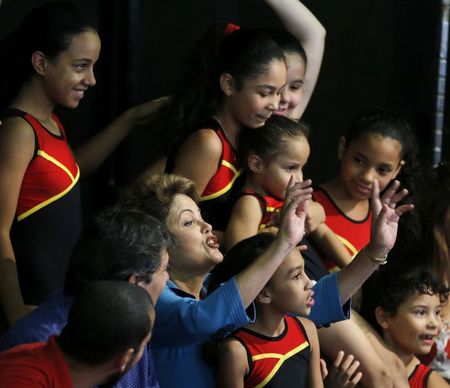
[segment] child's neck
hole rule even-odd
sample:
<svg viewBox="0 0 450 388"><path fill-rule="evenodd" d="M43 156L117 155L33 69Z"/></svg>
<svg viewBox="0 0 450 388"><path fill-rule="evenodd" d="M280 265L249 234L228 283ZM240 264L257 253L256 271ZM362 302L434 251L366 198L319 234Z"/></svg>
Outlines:
<svg viewBox="0 0 450 388"><path fill-rule="evenodd" d="M364 199L362 200L351 197L347 192L339 177L335 177L335 178L321 185L327 192L331 197L340 210L348 217L356 221L364 220L366 218L370 208L370 204L368 199Z"/></svg>
<svg viewBox="0 0 450 388"><path fill-rule="evenodd" d="M250 329L260 334L264 335L268 337L276 337L282 334L285 329L284 316L286 315L272 310L270 306L266 306L262 307L258 305L256 307L257 318L255 322L247 326Z"/></svg>
<svg viewBox="0 0 450 388"><path fill-rule="evenodd" d="M235 149L237 149L238 135L242 127L242 125L234 119L234 117L227 110L226 106L224 106L219 110L217 111L213 118L219 123L223 130L227 139Z"/></svg>
<svg viewBox="0 0 450 388"><path fill-rule="evenodd" d="M260 182L259 178L260 176L259 175L255 175L250 172L248 174L244 185L244 189L249 190L250 190L263 196L268 196L274 198L275 198L273 195L265 190Z"/></svg>
<svg viewBox="0 0 450 388"><path fill-rule="evenodd" d="M420 362L413 353L406 352L401 348L395 344L390 335L390 334L385 332L383 335L383 339L384 339L389 349L398 356L405 366L406 367L407 375L410 376L414 370L414 369Z"/></svg>

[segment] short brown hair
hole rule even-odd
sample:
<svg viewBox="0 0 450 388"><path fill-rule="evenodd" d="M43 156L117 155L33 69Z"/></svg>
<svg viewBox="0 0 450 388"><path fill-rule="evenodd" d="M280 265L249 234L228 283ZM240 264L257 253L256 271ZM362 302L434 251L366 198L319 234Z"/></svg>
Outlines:
<svg viewBox="0 0 450 388"><path fill-rule="evenodd" d="M183 194L191 198L195 203L199 203L199 197L196 191L194 182L185 177L173 174L156 175L148 174L144 174L136 180L132 186L126 191L121 199L121 203L131 203L137 208L144 211L165 223L169 213L173 199L178 194Z"/></svg>

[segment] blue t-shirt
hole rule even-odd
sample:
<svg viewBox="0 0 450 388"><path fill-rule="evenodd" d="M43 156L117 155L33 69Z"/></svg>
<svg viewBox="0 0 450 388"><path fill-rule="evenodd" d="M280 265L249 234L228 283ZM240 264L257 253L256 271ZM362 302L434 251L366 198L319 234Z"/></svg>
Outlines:
<svg viewBox="0 0 450 388"><path fill-rule="evenodd" d="M36 309L13 325L11 329L0 338L0 352L20 344L36 342L47 342L50 336L59 334L67 321L69 310L73 302L73 298L64 293L62 289L52 292ZM149 345L145 349L141 360L121 378L115 387L122 388L159 388L152 356Z"/></svg>

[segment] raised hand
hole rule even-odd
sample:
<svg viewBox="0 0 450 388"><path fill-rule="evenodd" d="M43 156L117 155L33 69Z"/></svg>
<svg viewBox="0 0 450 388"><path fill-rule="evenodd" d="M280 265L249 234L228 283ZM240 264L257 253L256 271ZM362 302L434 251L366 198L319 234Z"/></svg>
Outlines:
<svg viewBox="0 0 450 388"><path fill-rule="evenodd" d="M278 233L280 237L292 247L296 246L302 239L305 233L305 223L308 207L308 203L312 196L311 180L307 180L299 183L294 183L294 179L291 177L287 187L285 201L285 203L281 212L279 231Z"/></svg>
<svg viewBox="0 0 450 388"><path fill-rule="evenodd" d="M371 230L371 237L368 248L372 255L379 257L387 254L393 248L397 236L398 224L400 217L405 213L412 210L415 207L411 204L406 204L397 207L397 203L409 194L406 189L400 189L400 182L395 180L388 188L380 199L379 182L374 180L373 185L371 203L373 218Z"/></svg>

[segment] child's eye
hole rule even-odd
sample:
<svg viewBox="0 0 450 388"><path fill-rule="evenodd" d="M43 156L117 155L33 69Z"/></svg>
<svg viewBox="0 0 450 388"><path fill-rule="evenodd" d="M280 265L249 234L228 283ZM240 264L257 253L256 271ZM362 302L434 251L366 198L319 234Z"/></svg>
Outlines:
<svg viewBox="0 0 450 388"><path fill-rule="evenodd" d="M378 170L379 174L382 176L389 175L387 174L391 173L391 169L387 168L381 168L379 169Z"/></svg>
<svg viewBox="0 0 450 388"><path fill-rule="evenodd" d="M419 309L415 311L415 315L417 316L421 316L425 315L425 310L423 309Z"/></svg>
<svg viewBox="0 0 450 388"><path fill-rule="evenodd" d="M357 156L356 157L355 155L354 160L357 164L363 164L364 162L365 161L361 158Z"/></svg>
<svg viewBox="0 0 450 388"><path fill-rule="evenodd" d="M85 69L86 69L87 65L88 64L83 63L81 64L77 64L75 65L76 69L81 71Z"/></svg>

